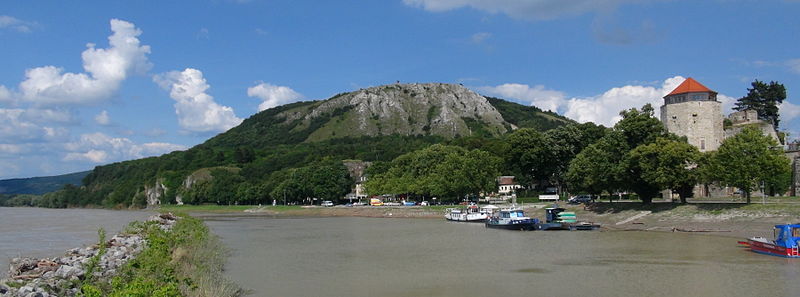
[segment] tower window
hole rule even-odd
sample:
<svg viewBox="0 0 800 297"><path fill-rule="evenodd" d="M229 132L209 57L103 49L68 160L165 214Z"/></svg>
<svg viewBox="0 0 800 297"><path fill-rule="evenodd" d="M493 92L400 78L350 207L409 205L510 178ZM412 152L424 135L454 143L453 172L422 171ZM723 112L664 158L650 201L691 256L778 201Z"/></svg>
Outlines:
<svg viewBox="0 0 800 297"><path fill-rule="evenodd" d="M705 140L703 140L705 139L701 140L700 147L701 150L705 150Z"/></svg>

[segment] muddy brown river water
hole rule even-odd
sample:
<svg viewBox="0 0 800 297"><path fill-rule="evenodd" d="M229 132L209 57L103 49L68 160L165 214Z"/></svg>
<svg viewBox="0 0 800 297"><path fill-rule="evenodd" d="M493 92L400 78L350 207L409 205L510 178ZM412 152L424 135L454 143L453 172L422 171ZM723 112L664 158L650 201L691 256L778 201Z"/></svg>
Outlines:
<svg viewBox="0 0 800 297"><path fill-rule="evenodd" d="M275 218L256 216L252 217L206 217L206 222L232 251L226 269L227 276L251 291L252 296L596 296L624 297L629 296L800 296L800 261L755 254L737 246L736 238L661 232L592 232L542 231L524 232L487 229L480 224L454 223L436 219L329 218Z"/></svg>
<svg viewBox="0 0 800 297"><path fill-rule="evenodd" d="M98 228L104 228L109 237L120 231L132 221L145 219L154 213L147 211L120 211L93 209L60 209L28 208L22 207L12 208L0 207L0 279L8 273L9 260L14 257L53 257L62 255L69 249L89 245L98 242Z"/></svg>

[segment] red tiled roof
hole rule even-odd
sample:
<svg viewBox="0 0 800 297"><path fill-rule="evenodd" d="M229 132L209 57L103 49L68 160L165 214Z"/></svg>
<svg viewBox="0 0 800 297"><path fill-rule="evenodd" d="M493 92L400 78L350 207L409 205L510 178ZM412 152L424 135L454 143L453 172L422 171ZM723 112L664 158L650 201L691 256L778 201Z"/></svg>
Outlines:
<svg viewBox="0 0 800 297"><path fill-rule="evenodd" d="M693 78L689 77L682 83L670 93L666 96L695 92L708 92L716 94L717 92L711 90L695 80Z"/></svg>
<svg viewBox="0 0 800 297"><path fill-rule="evenodd" d="M504 176L499 178L499 184L502 185L512 185L516 184L513 176Z"/></svg>

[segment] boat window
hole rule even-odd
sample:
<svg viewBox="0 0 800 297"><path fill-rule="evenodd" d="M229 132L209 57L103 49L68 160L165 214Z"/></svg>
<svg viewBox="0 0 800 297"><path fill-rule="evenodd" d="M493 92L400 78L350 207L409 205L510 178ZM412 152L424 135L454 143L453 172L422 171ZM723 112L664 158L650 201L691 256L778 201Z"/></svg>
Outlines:
<svg viewBox="0 0 800 297"><path fill-rule="evenodd" d="M800 228L792 228L792 233L793 233L792 237L800 237Z"/></svg>

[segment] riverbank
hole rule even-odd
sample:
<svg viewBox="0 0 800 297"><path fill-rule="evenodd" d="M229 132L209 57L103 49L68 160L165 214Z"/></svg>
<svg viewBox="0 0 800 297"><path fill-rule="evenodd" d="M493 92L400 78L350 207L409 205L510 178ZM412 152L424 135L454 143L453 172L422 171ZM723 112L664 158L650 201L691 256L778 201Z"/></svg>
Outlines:
<svg viewBox="0 0 800 297"><path fill-rule="evenodd" d="M98 233L100 238L98 244L83 248L70 249L64 257L46 258L14 258L7 278L0 281L0 296L6 297L17 296L87 296L239 296L243 293L235 284L222 277L222 266L225 262L226 252L217 237L212 234L201 220L184 215L176 216L168 213L154 216L144 222L132 222L126 230L106 240L103 230Z"/></svg>
<svg viewBox="0 0 800 297"><path fill-rule="evenodd" d="M789 202L775 202L766 204L720 203L711 203L707 202L686 204L670 203L655 203L647 206L637 202L599 202L589 206L560 204L560 206L575 212L580 220L593 222L601 224L605 230L632 230L701 233L733 237L762 236L772 238L772 225L800 221L800 204ZM452 206L436 206L390 207L386 206L378 207L369 206L347 207L270 206L171 206L161 209L173 211L182 211L203 216L223 216L228 215L298 217L359 217L404 218L442 219L445 209ZM542 219L544 215L544 208L553 205L548 202L522 205L528 215Z"/></svg>

